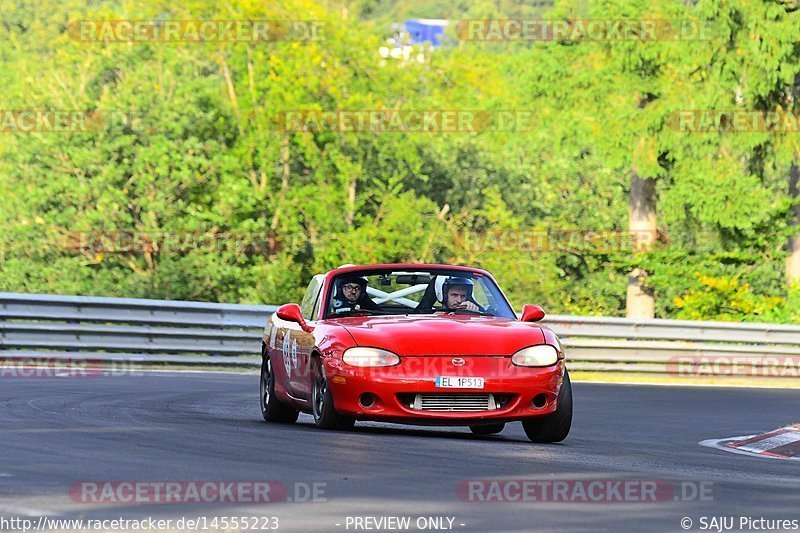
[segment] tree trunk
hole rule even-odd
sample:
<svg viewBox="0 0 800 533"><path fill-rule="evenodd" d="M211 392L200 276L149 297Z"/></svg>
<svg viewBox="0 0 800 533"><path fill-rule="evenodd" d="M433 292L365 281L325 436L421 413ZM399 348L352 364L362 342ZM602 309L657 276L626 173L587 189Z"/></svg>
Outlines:
<svg viewBox="0 0 800 533"><path fill-rule="evenodd" d="M788 239L788 250L789 254L786 264L786 276L788 284L800 283L800 205L796 205L792 207L792 216L791 225L797 228L797 232ZM789 196L796 201L800 196L800 167L796 158L790 168Z"/></svg>
<svg viewBox="0 0 800 533"><path fill-rule="evenodd" d="M629 229L637 251L645 251L651 247L655 239L657 229L656 224L655 180L651 178L642 179L634 170L631 176ZM626 317L631 318L654 318L654 294L651 288L646 287L647 272L638 268L629 273L626 300Z"/></svg>

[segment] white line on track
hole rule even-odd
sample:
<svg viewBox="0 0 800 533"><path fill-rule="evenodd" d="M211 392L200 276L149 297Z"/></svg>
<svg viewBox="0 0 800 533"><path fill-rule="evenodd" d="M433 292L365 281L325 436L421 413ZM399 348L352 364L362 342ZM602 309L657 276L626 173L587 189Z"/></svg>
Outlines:
<svg viewBox="0 0 800 533"><path fill-rule="evenodd" d="M647 386L678 387L713 388L746 388L763 389L792 390L798 387L790 387L765 385L722 384L680 383L635 382L623 381L611 381L593 380L573 379L574 383ZM153 374L169 374L173 373L196 374L216 374L239 375L259 375L259 370L255 368L243 368L237 371L227 370L185 370L153 369L138 369L137 372Z"/></svg>
<svg viewBox="0 0 800 533"><path fill-rule="evenodd" d="M574 383L606 384L615 385L657 386L666 387L685 387L708 388L744 388L765 389L788 390L796 390L798 387L790 387L767 385L722 384L683 383L638 382L618 381L586 380L577 379L572 379Z"/></svg>
<svg viewBox="0 0 800 533"><path fill-rule="evenodd" d="M11 433L122 433L144 431L162 431L164 428L154 427L86 427L82 428L33 428L15 429L5 430Z"/></svg>
<svg viewBox="0 0 800 533"><path fill-rule="evenodd" d="M136 372L151 373L155 374L164 373L175 373L198 374L218 374L241 375L259 375L259 370L256 368L247 368L239 371L227 370L185 370L153 369L137 369Z"/></svg>
<svg viewBox="0 0 800 533"><path fill-rule="evenodd" d="M47 510L32 508L14 505L5 505L0 500L0 509L5 514L11 515L32 517L53 516L59 516L62 514Z"/></svg>

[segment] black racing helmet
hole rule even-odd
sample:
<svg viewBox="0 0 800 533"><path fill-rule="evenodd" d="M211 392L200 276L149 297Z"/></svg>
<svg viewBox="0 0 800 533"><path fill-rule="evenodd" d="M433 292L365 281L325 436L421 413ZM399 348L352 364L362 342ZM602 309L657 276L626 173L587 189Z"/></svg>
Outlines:
<svg viewBox="0 0 800 533"><path fill-rule="evenodd" d="M474 283L471 279L463 277L449 277L444 282L442 286L442 303L446 303L449 289L454 286L467 286L467 300L472 300Z"/></svg>

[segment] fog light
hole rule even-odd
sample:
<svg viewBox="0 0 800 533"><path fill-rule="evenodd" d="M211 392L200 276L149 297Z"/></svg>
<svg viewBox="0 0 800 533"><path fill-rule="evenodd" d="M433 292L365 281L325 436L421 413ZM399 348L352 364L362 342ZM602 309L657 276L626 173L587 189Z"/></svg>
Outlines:
<svg viewBox="0 0 800 533"><path fill-rule="evenodd" d="M546 394L542 393L534 397L532 401L532 406L536 409L543 409L547 404L547 398Z"/></svg>
<svg viewBox="0 0 800 533"><path fill-rule="evenodd" d="M372 407L376 400L375 394L369 393L365 393L360 396L359 401L360 405L365 408L369 408Z"/></svg>

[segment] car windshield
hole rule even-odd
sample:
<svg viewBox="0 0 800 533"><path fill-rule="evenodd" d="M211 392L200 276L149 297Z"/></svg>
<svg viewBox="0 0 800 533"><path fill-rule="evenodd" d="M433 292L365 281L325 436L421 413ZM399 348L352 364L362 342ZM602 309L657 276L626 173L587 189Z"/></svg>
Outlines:
<svg viewBox="0 0 800 533"><path fill-rule="evenodd" d="M495 283L488 277L476 272L453 270L423 270L361 271L338 275L333 280L331 293L328 299L326 316L331 318L355 315L392 315L454 313L515 318L515 314Z"/></svg>

